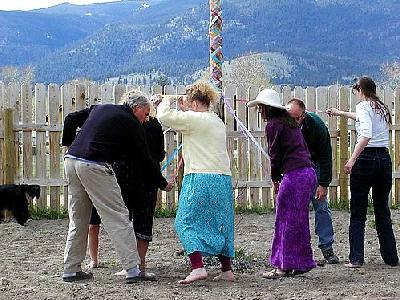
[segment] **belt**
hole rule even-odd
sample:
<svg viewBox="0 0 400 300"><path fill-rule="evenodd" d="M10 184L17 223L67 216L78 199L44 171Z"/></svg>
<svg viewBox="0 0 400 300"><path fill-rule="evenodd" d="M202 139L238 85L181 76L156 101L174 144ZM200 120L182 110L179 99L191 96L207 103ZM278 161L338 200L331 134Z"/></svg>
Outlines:
<svg viewBox="0 0 400 300"><path fill-rule="evenodd" d="M80 161L88 163L95 164L103 166L109 166L109 164L105 162L102 162L94 161L82 158L76 157L72 155L68 154L66 154L65 153L64 158L69 158Z"/></svg>

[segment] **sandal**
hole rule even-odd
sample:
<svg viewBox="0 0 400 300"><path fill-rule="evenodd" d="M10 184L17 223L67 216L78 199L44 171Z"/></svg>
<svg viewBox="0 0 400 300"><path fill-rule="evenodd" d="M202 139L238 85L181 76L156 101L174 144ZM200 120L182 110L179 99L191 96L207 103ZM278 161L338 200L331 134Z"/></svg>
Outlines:
<svg viewBox="0 0 400 300"><path fill-rule="evenodd" d="M266 272L262 274L263 279L264 278L271 279L277 279L282 277L286 277L290 276L290 272L288 272L278 269L273 269L272 271Z"/></svg>

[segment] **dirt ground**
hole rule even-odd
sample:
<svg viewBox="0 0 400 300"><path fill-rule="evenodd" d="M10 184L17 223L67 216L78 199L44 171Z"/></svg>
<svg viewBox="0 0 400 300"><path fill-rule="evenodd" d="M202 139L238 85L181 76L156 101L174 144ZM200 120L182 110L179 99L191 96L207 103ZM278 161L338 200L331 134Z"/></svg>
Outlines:
<svg viewBox="0 0 400 300"><path fill-rule="evenodd" d="M126 285L123 278L114 276L121 268L107 234L102 230L101 249L101 261L105 267L94 270L94 280L83 283L65 283L61 280L64 247L68 224L68 220L46 221L48 220L30 221L26 227L22 227L15 223L0 223L0 299L33 299L37 300L54 299L235 299L400 299L400 267L391 268L383 264L379 254L379 249L372 216L367 220L365 245L366 263L362 269L348 269L343 266L348 254L348 238L347 231L349 215L345 212L334 212L334 222L336 234L335 249L342 263L338 265L328 265L317 268L306 274L291 278L272 280L263 279L260 274L267 268L265 259L269 254L274 222L274 215L237 215L236 220L236 249L240 257L235 263L236 282L232 283L221 283L213 282L212 277L219 272L214 260L207 260L210 279L187 286L179 286L176 281L185 277L189 269L187 257L173 257L174 250L180 246L173 230L173 219L155 219L154 241L151 245L148 257L148 268L159 276L159 281ZM400 238L400 211L393 211L395 234ZM314 234L313 244L316 261L322 259ZM313 225L313 213L310 217Z"/></svg>

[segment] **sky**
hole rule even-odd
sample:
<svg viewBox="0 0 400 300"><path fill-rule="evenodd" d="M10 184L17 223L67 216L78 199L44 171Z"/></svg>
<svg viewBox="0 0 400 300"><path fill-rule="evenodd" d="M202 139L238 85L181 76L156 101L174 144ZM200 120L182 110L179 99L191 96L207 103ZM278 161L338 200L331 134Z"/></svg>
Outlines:
<svg viewBox="0 0 400 300"><path fill-rule="evenodd" d="M116 0L0 0L0 10L28 10L53 6L64 2L68 2L74 4L89 4L93 3L112 2Z"/></svg>

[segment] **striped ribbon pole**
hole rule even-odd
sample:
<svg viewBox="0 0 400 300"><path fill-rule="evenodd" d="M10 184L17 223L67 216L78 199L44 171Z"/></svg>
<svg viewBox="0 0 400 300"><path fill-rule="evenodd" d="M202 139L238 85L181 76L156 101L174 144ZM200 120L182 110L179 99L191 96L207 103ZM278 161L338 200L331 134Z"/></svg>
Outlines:
<svg viewBox="0 0 400 300"><path fill-rule="evenodd" d="M215 108L218 115L222 120L224 114L222 92L222 69L223 59L222 44L223 40L222 35L222 6L221 4L222 0L209 0L210 14L209 34L210 44L210 79L211 83L216 89L220 97L220 101Z"/></svg>

